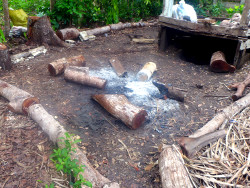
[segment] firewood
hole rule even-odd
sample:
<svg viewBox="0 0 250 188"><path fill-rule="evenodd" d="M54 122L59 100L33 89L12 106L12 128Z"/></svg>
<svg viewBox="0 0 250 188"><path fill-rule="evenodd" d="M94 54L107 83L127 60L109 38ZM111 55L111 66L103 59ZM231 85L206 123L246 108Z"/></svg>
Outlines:
<svg viewBox="0 0 250 188"><path fill-rule="evenodd" d="M233 95L232 96L233 101L235 101L242 97L244 91L246 87L250 85L250 74L249 74L246 79L242 82L235 83L229 86L230 89L235 89L237 90L235 94Z"/></svg>
<svg viewBox="0 0 250 188"><path fill-rule="evenodd" d="M234 115L238 113L245 108L250 105L250 93L245 96L234 102L234 103L229 106L228 106L218 113L213 119L206 123L203 127L199 129L191 135L188 137L193 138L200 137L200 136L213 132L219 128L226 120L230 120Z"/></svg>
<svg viewBox="0 0 250 188"><path fill-rule="evenodd" d="M76 68L69 66L71 67L67 67L64 72L64 76L65 80L78 83L85 85L91 86L94 87L101 89L103 89L104 88L106 84L106 80L101 78L88 75L88 71L81 69L83 70L78 69L78 71Z"/></svg>
<svg viewBox="0 0 250 188"><path fill-rule="evenodd" d="M97 94L92 96L92 98L96 101L111 114L115 117L121 120L126 125L130 128L132 129L136 129L140 127L144 122L147 115L147 113L145 110L130 103L127 98L123 95L111 94Z"/></svg>
<svg viewBox="0 0 250 188"><path fill-rule="evenodd" d="M78 56L74 56L69 58L65 58L59 59L49 64L48 65L48 69L49 73L53 76L56 76L64 72L65 69L69 66L85 66L86 64L84 56L80 55Z"/></svg>
<svg viewBox="0 0 250 188"><path fill-rule="evenodd" d="M220 51L218 51L213 53L210 61L210 67L211 71L216 72L229 72L233 73L236 69L235 66L228 64L226 61L224 53Z"/></svg>
<svg viewBox="0 0 250 188"><path fill-rule="evenodd" d="M0 65L3 69L4 70L10 70L12 68L12 64L8 48L3 44L0 43Z"/></svg>
<svg viewBox="0 0 250 188"><path fill-rule="evenodd" d="M176 148L170 145L163 145L163 149L160 155L159 160L159 167L160 177L161 175L162 188L182 188L184 187L189 188L193 188L193 186L191 182L187 171L182 160L182 156L180 154L176 149Z"/></svg>
<svg viewBox="0 0 250 188"><path fill-rule="evenodd" d="M114 58L116 57L112 58L109 60L109 61L112 66L116 72L116 73L119 77L123 77L126 76L127 73L124 68L120 61L119 62L118 58Z"/></svg>
<svg viewBox="0 0 250 188"><path fill-rule="evenodd" d="M62 143L61 137L65 137L66 130L64 128L60 123L53 118L53 116L48 113L38 101L32 99L33 94L32 95L20 89L5 82L0 80L0 95L4 97L9 100L12 108L14 108L14 112L24 112L22 109L25 105L25 113L27 114L36 122L49 137L52 142L56 144L63 149L64 145ZM103 176L96 170L92 167L87 158L85 154L80 150L76 144L72 146L76 149L76 152L72 152L71 159L77 159L82 166L83 164L85 171L80 173L86 180L92 182L93 187L97 187L118 188L119 186L116 182L112 182ZM24 99L27 99L31 101L25 101ZM34 99L38 99L35 96ZM15 103L17 105L11 105ZM23 102L26 103L27 104L23 104Z"/></svg>
<svg viewBox="0 0 250 188"><path fill-rule="evenodd" d="M28 43L42 44L46 44L54 46L67 47L69 47L69 45L62 41L56 34L52 28L51 25L49 18L46 16L44 16L39 18L34 22L30 21L29 24L35 24L32 26L28 25L29 30L28 31L28 39L29 39Z"/></svg>
<svg viewBox="0 0 250 188"><path fill-rule="evenodd" d="M133 37L132 42L140 44L153 44L155 41L155 39L151 39L141 38L134 38Z"/></svg>
<svg viewBox="0 0 250 188"><path fill-rule="evenodd" d="M224 129L203 135L199 137L193 138L186 137L182 137L178 139L178 142L182 150L183 154L190 158L194 157L197 152L205 146L215 141L220 138L224 137L226 135L226 131Z"/></svg>
<svg viewBox="0 0 250 188"><path fill-rule="evenodd" d="M110 26L111 30L120 30L125 28L125 25L121 22L120 22L116 24L111 24Z"/></svg>
<svg viewBox="0 0 250 188"><path fill-rule="evenodd" d="M182 102L184 102L185 98L184 94L181 90L176 88L177 87L170 86L166 86L166 84L154 81L152 83L158 88L161 94L166 96L168 98Z"/></svg>
<svg viewBox="0 0 250 188"><path fill-rule="evenodd" d="M142 69L138 72L136 76L138 81L147 81L151 78L152 74L156 71L156 64L153 62L149 62L145 64Z"/></svg>
<svg viewBox="0 0 250 188"><path fill-rule="evenodd" d="M32 104L40 102L39 101L37 98L30 94L20 89L5 82L0 80L0 95L4 97L10 101L8 105L8 108L13 112L18 113L25 114L27 113L26 109Z"/></svg>
<svg viewBox="0 0 250 188"><path fill-rule="evenodd" d="M80 33L79 32L76 28L66 28L64 29L58 30L56 33L59 38L64 41L67 40L75 39L79 37Z"/></svg>

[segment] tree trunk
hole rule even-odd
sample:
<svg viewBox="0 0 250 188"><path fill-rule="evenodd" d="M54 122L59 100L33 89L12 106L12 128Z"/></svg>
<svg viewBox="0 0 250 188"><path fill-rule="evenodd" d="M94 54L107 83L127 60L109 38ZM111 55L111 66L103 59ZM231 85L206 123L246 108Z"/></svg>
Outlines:
<svg viewBox="0 0 250 188"><path fill-rule="evenodd" d="M98 95L93 95L92 98L96 101L103 107L111 114L115 117L119 119L123 122L130 128L132 129L136 129L140 127L144 122L146 118L147 114L147 112L143 109L133 105L128 100L124 95L110 94L96 94Z"/></svg>
<svg viewBox="0 0 250 188"><path fill-rule="evenodd" d="M211 71L216 72L229 72L233 73L236 69L233 65L229 65L226 61L224 53L220 51L218 51L214 53L213 52L210 63L210 67Z"/></svg>
<svg viewBox="0 0 250 188"><path fill-rule="evenodd" d="M56 0L50 0L50 12L52 12L54 8L55 3L56 5Z"/></svg>
<svg viewBox="0 0 250 188"><path fill-rule="evenodd" d="M235 83L229 86L230 89L237 89L237 91L233 96L232 94L232 99L235 101L242 97L244 91L247 86L250 85L250 73L245 80L243 82Z"/></svg>
<svg viewBox="0 0 250 188"><path fill-rule="evenodd" d="M41 104L40 105L37 99L30 94L18 88L0 80L0 95L6 98L10 101L9 106L16 112L27 113L33 120L39 124L39 125L52 141L60 147L65 147L61 143L60 137L65 137L66 131L62 125L58 122L45 110ZM85 172L81 173L86 180L90 181L95 188L100 188L105 186L108 188L117 188L120 186L114 182L112 183L92 167L84 153L74 144L74 148L76 148L76 153L73 153L72 158L78 160L80 165L85 165ZM86 187L85 185L81 187Z"/></svg>
<svg viewBox="0 0 250 188"><path fill-rule="evenodd" d="M56 33L59 38L64 41L66 40L70 40L78 38L80 34L78 30L75 28L66 28L64 29L58 30Z"/></svg>
<svg viewBox="0 0 250 188"><path fill-rule="evenodd" d="M193 188L193 186L191 182L187 171L182 160L182 156L178 153L174 147L169 145L163 145L163 149L160 155L159 160L159 170L161 178L162 186L162 188L184 188L182 187L189 188Z"/></svg>
<svg viewBox="0 0 250 188"><path fill-rule="evenodd" d="M86 70L80 70L73 67L68 67L65 69L64 76L65 80L74 82L94 87L101 89L103 89L104 88L106 84L106 80L96 77L88 75L88 71L87 73Z"/></svg>
<svg viewBox="0 0 250 188"><path fill-rule="evenodd" d="M8 4L8 0L3 0L3 4L4 20L4 34L6 38L9 37L10 28L10 24L9 11Z"/></svg>
<svg viewBox="0 0 250 188"><path fill-rule="evenodd" d="M78 56L71 57L66 59L66 58L59 59L49 64L48 65L48 69L49 73L53 76L56 76L63 73L67 67L72 66L85 66L86 64L84 56L80 55Z"/></svg>
<svg viewBox="0 0 250 188"><path fill-rule="evenodd" d="M10 70L12 66L12 64L8 48L3 44L0 43L0 65L3 69L4 70Z"/></svg>
<svg viewBox="0 0 250 188"><path fill-rule="evenodd" d="M56 34L52 28L51 25L49 18L47 16L43 16L37 20L28 22L35 25L32 26L28 25L29 31L28 30L29 37L28 35L29 40L28 43L33 43L41 45L44 44L55 46L65 47L69 47L69 45L63 42ZM29 19L31 19L30 17ZM35 19L37 19L36 17Z"/></svg>
<svg viewBox="0 0 250 188"><path fill-rule="evenodd" d="M201 128L191 135L188 137L194 138L199 137L206 134L213 132L219 128L227 119L227 121L229 120L235 115L245 108L250 105L250 93L235 102L229 106L225 108L220 112L211 120L207 123Z"/></svg>

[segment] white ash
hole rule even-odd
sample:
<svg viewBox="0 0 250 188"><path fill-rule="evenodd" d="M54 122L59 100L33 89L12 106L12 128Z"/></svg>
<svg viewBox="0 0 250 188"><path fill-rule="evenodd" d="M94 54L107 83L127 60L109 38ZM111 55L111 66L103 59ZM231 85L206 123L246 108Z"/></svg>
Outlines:
<svg viewBox="0 0 250 188"><path fill-rule="evenodd" d="M128 77L124 78L118 77L112 68L103 68L99 70L90 70L90 75L102 78L107 80L107 84L105 88L106 92L110 94L124 94L129 100L133 104L140 107L144 108L148 113L148 117L151 121L157 117L159 118L162 124L166 123L168 118L174 117L175 112L180 111L178 102L174 100L169 99L165 100L158 97L162 97L158 89L152 82L152 79L146 82L136 81L136 74L132 74L128 73Z"/></svg>

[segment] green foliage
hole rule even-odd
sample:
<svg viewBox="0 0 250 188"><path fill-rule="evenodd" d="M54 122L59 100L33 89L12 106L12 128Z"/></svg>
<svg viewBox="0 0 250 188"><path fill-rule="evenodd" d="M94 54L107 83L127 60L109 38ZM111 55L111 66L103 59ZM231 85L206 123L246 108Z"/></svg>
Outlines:
<svg viewBox="0 0 250 188"><path fill-rule="evenodd" d="M239 6L234 6L234 8L230 8L226 9L227 12L230 18L234 15L233 14L237 13L241 13L241 15L244 9L244 4L243 4Z"/></svg>
<svg viewBox="0 0 250 188"><path fill-rule="evenodd" d="M48 186L49 185L45 185L45 188L54 188L54 183L52 183Z"/></svg>
<svg viewBox="0 0 250 188"><path fill-rule="evenodd" d="M195 8L197 15L200 15L206 17L222 17L226 14L226 10L224 5L223 5L221 0L218 0L217 3L218 4L213 4L213 0L200 0L198 4L196 4L194 8Z"/></svg>
<svg viewBox="0 0 250 188"><path fill-rule="evenodd" d="M80 174L78 173L83 172L84 172L84 166L78 164L78 160L74 159L72 160L71 158L72 152L76 152L76 149L71 146L81 141L80 139L74 140L72 138L73 134L65 133L65 138L61 137L62 138L59 138L63 140L62 144L64 145L64 148L58 148L53 150L53 154L50 155L51 159L54 163L58 171L62 171L66 174L70 176L70 185L71 185L75 188L79 188L82 186L80 185L85 185L89 187L92 187L92 183L84 179L84 177Z"/></svg>
<svg viewBox="0 0 250 188"><path fill-rule="evenodd" d="M5 37L2 29L0 27L0 43L5 43L6 42L6 38Z"/></svg>

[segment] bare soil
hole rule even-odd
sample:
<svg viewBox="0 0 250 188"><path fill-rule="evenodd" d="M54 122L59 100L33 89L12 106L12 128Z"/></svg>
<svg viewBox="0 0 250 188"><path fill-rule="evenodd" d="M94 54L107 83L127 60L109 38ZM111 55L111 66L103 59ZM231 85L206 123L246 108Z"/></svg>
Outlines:
<svg viewBox="0 0 250 188"><path fill-rule="evenodd" d="M177 137L189 135L203 125L215 115L217 111L232 103L230 96L235 92L227 90L226 86L234 82L243 81L250 70L249 63L233 74L223 73L224 74L209 72L209 60L212 49L207 50L202 44L198 44L199 40L194 43L190 38L183 40L179 39L165 52L159 52L157 43L145 45L131 43L129 35L141 35L145 38L158 38L159 27L150 27L127 29L98 36L95 41L79 42L71 48L48 47L48 53L15 65L10 72L0 71L1 79L22 89L39 98L41 103L49 113L53 115L69 132L79 135L82 140L80 148L85 151L90 162L101 174L113 181L118 182L123 188L161 187L157 161L159 157L158 147L161 143L174 144ZM131 130L109 114L98 104L91 99L91 94L102 93L107 93L105 90L101 90L65 81L62 75L55 77L50 76L47 67L49 63L60 58L73 56L82 54L85 58L87 65L91 70L112 69L108 60L115 56L121 61L125 68L131 75L135 75L145 63L151 61L157 63L157 72L153 75L153 79L170 84L186 91L185 103L172 101L177 107L173 110L161 112L157 107L155 116L148 119L138 130ZM62 184L66 183L51 178L64 179L55 170L49 159L53 146L37 124L28 117L21 115L14 114L7 109L7 101L1 97L0 104L0 144L0 187L10 188L17 187L43 187L54 180ZM13 54L26 50L28 48L23 44L11 49ZM223 46L220 42L221 48L234 48L227 44ZM114 93L119 93L114 87ZM245 93L250 91L248 87ZM109 89L108 94L113 92ZM171 100L167 99L166 104ZM41 180L41 183L36 180Z"/></svg>

